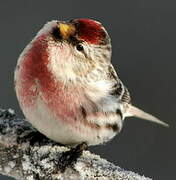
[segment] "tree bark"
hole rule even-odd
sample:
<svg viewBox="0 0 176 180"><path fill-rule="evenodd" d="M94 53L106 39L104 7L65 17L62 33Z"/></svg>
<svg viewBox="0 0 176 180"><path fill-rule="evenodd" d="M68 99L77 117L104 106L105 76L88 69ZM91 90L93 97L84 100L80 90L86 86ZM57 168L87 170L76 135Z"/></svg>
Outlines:
<svg viewBox="0 0 176 180"><path fill-rule="evenodd" d="M64 173L61 169L63 162L60 162L60 158L63 154L65 152L69 150L69 148L64 146L59 145L54 142L47 139L44 139L31 145L31 139L30 134L37 132L28 122L17 117L12 109L6 110L0 109L0 173L4 175L10 176L20 180L54 180L58 179L67 180L73 179L80 180L84 179L88 180L97 179L102 179L104 180L108 179L123 180L150 180L152 179L141 176L136 173L129 171L124 170L119 167L96 155L91 153L88 151L84 151L82 156L78 158L77 162L67 167Z"/></svg>

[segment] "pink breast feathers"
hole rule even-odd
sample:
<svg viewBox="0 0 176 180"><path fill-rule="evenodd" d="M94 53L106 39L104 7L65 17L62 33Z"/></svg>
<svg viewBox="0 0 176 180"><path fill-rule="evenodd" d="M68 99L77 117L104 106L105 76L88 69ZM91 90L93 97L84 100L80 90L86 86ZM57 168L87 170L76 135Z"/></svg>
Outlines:
<svg viewBox="0 0 176 180"><path fill-rule="evenodd" d="M62 83L55 80L52 74L47 67L49 60L47 50L47 42L45 42L44 37L41 36L33 43L31 49L25 54L23 58L24 58L21 62L19 70L19 80L17 80L18 86L18 94L20 103L22 107L28 108L33 107L36 103L36 101L39 97L51 111L56 115L60 117L65 121L74 122L78 114L79 108L79 102L80 98L75 95L75 89L65 89Z"/></svg>

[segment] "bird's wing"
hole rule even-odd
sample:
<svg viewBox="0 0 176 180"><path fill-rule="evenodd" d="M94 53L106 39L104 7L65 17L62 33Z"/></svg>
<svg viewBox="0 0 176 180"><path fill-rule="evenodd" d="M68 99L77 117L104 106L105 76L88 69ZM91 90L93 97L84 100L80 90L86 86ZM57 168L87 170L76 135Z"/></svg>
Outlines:
<svg viewBox="0 0 176 180"><path fill-rule="evenodd" d="M131 104L131 99L130 94L128 90L123 84L121 80L119 78L113 66L111 65L110 64L108 68L109 72L109 77L110 77L113 82L114 80L114 86L112 88L111 95L113 95L117 97L119 101L124 102Z"/></svg>
<svg viewBox="0 0 176 180"><path fill-rule="evenodd" d="M123 84L119 78L117 74L112 65L110 65L109 68L110 78L114 81L115 81L114 85L112 89L112 93L111 94L117 97L120 102L124 103L125 111L124 116L127 117L133 116L150 121L160 124L164 126L169 127L167 126L169 125L162 121L150 114L145 112L142 110L136 107L131 104L131 99L130 94L128 90Z"/></svg>

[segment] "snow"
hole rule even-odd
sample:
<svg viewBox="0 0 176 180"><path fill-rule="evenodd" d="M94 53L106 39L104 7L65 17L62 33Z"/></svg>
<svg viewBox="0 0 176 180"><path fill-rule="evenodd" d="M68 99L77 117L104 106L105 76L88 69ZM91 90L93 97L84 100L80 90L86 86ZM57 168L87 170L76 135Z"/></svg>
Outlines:
<svg viewBox="0 0 176 180"><path fill-rule="evenodd" d="M111 163L97 155L93 154L88 151L84 151L83 155L79 158L76 164L72 167L67 167L65 172L61 174L59 167L59 159L62 155L62 153L69 150L68 147L56 145L54 142L50 141L45 144L30 146L29 143L22 143L18 144L16 140L17 137L26 135L26 133L34 130L26 121L16 118L12 111L7 110L3 111L3 113L0 109L0 141L1 145L0 162L0 172L3 174L14 177L18 179L25 180L36 180L36 175L40 177L40 179L64 179L69 180L73 179L82 180L101 179L101 180L105 179L132 180L151 180L150 178L146 178L137 174L133 172L124 170L117 166Z"/></svg>
<svg viewBox="0 0 176 180"><path fill-rule="evenodd" d="M31 169L31 163L29 159L29 156L25 155L23 157L22 166L24 171L27 171Z"/></svg>
<svg viewBox="0 0 176 180"><path fill-rule="evenodd" d="M9 108L8 111L11 115L15 115L15 111L13 109Z"/></svg>

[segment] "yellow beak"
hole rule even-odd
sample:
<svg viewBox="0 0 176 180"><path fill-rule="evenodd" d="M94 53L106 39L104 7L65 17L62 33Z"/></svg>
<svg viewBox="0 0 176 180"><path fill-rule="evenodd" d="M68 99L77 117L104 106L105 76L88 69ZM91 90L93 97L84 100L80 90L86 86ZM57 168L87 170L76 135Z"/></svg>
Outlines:
<svg viewBox="0 0 176 180"><path fill-rule="evenodd" d="M68 39L69 36L74 34L76 29L75 30L75 26L71 24L61 23L59 23L59 27L61 35L63 38L64 39Z"/></svg>

